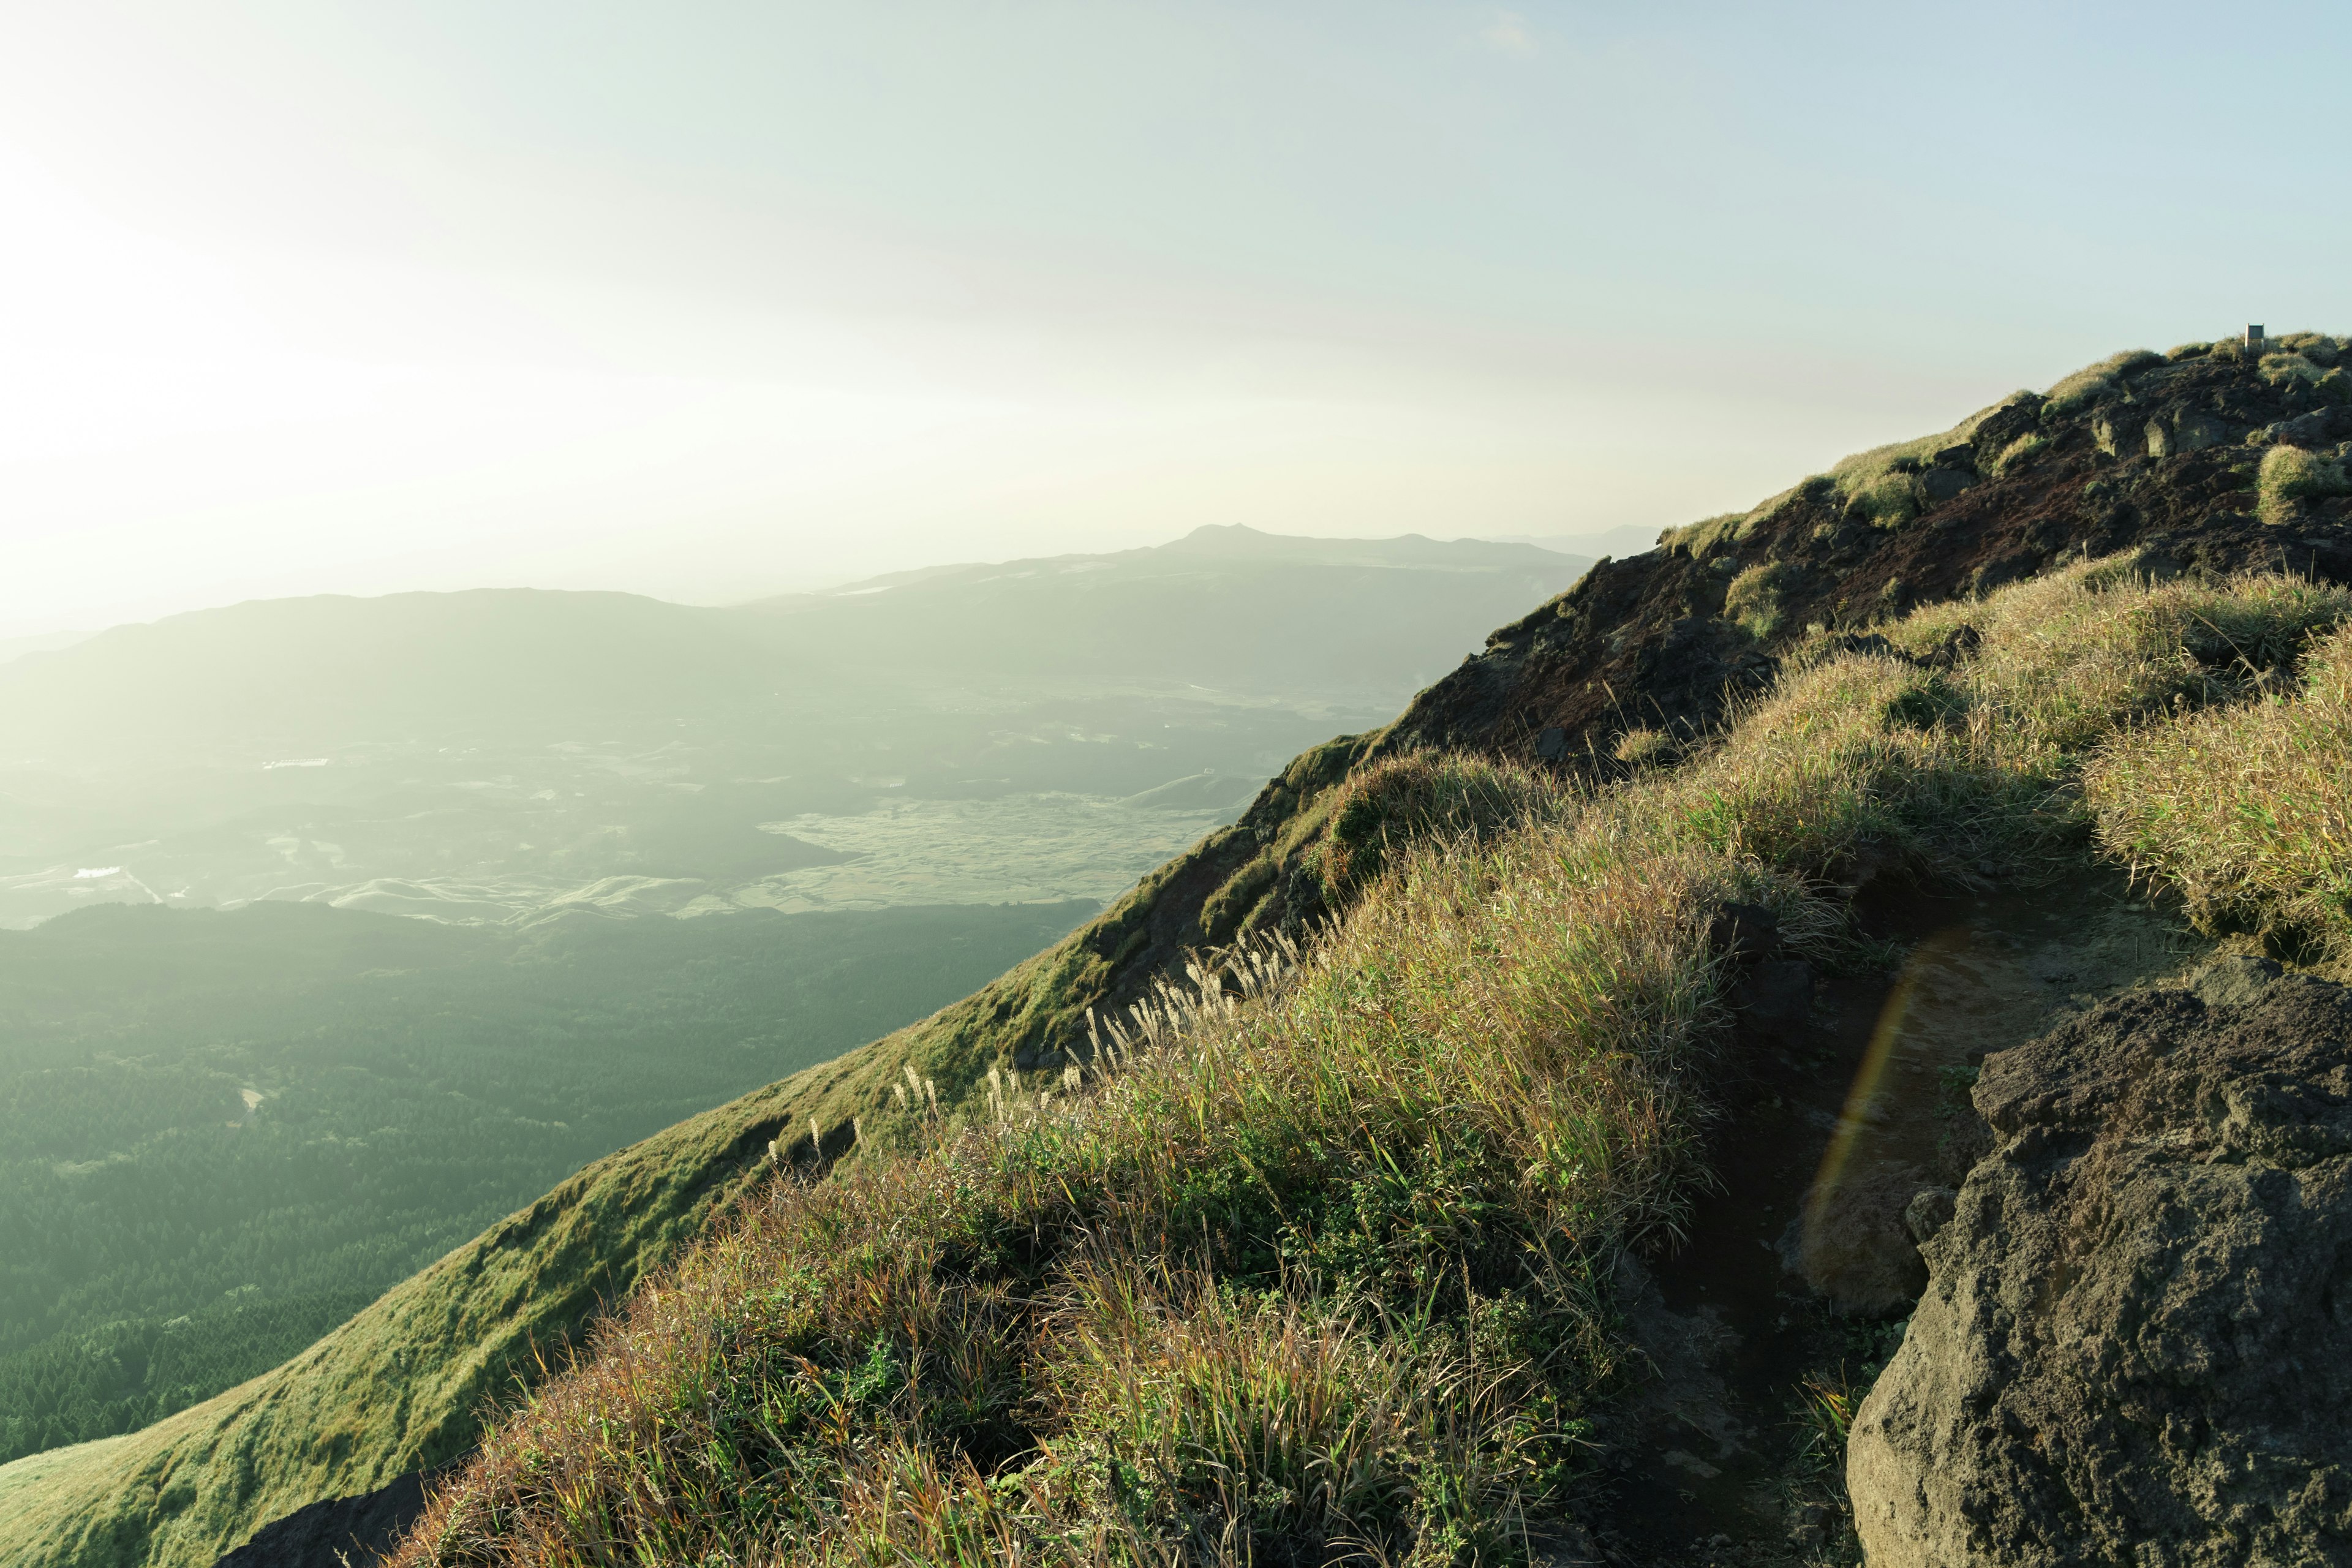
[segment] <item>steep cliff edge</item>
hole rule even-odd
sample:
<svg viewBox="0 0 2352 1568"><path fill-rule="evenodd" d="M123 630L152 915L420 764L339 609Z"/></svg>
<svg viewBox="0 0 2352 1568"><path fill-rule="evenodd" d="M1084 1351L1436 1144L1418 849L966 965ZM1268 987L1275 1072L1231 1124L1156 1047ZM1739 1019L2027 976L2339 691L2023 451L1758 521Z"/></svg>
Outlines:
<svg viewBox="0 0 2352 1568"><path fill-rule="evenodd" d="M1780 648L1812 625L1856 632L1904 608L1998 586L2084 554L2138 548L2157 571L2277 565L2331 581L2352 579L2352 527L2326 474L2352 425L2330 384L2336 345L2311 341L2308 375L2218 352L2119 357L2042 395L2013 396L1939 436L1854 458L1747 512L1674 531L1657 551L1598 565L1577 587L1507 627L1380 734L1334 742L1296 760L1236 823L1145 879L1131 895L1058 945L929 1020L614 1154L415 1279L288 1365L182 1415L45 1472L8 1493L0 1552L25 1563L205 1563L268 1521L319 1499L359 1493L460 1454L475 1440L482 1395L538 1374L539 1352L569 1342L601 1302L626 1290L766 1166L772 1140L782 1159L816 1163L847 1147L854 1118L887 1138L891 1089L910 1068L951 1106L971 1102L993 1067L1033 1068L1085 1047L1087 1011L1129 1002L1190 950L1314 921L1346 903L1345 848L1378 839L1380 812L1348 812L1365 763L1423 749L1470 751L1608 779L1698 740L1740 699L1769 685ZM2284 443L2312 455L2319 478L2263 490L2265 455Z"/></svg>

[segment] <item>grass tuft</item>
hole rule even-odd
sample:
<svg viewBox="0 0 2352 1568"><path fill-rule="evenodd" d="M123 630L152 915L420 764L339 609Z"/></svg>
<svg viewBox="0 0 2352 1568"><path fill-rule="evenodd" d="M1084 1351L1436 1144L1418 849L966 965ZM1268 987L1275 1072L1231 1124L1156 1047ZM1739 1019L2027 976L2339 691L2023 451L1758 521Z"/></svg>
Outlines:
<svg viewBox="0 0 2352 1568"><path fill-rule="evenodd" d="M2293 521L2297 500L2345 494L2352 488L2340 463L2325 460L2300 447L2274 446L2264 454L2257 474L2257 515L2266 523L2276 527Z"/></svg>
<svg viewBox="0 0 2352 1568"><path fill-rule="evenodd" d="M2127 378L2138 371L2165 363L2165 356L2143 349L2118 353L2064 377L2049 390L2047 412L2062 416L2074 413L2121 392Z"/></svg>
<svg viewBox="0 0 2352 1568"><path fill-rule="evenodd" d="M1782 595L1801 569L1788 562L1766 562L1750 565L1733 577L1726 591L1723 614L1760 640L1769 638L1782 628L1783 622Z"/></svg>
<svg viewBox="0 0 2352 1568"><path fill-rule="evenodd" d="M2265 691L2256 700L2140 729L2108 749L2089 769L2084 784L2104 847L2135 870L2180 891L2191 918L2206 930L2242 928L2284 936L2291 945L2313 941L2339 953L2352 947L2352 631L2338 630L2313 648L2301 690Z"/></svg>

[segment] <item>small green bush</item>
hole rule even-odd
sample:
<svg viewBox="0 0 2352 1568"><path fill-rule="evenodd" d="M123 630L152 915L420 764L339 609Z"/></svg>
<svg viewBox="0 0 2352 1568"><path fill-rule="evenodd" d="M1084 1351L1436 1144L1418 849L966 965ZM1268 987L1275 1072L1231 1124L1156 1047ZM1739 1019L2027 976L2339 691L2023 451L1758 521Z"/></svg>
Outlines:
<svg viewBox="0 0 2352 1568"><path fill-rule="evenodd" d="M2265 383L2275 387L2299 381L2315 385L2325 374L2324 368L2299 353L2284 353L2266 354L2260 362L2259 373Z"/></svg>
<svg viewBox="0 0 2352 1568"><path fill-rule="evenodd" d="M1853 495L1849 509L1874 526L1883 529L1897 529L1916 517L1922 508L1916 479L1910 473L1899 471L1885 472Z"/></svg>
<svg viewBox="0 0 2352 1568"><path fill-rule="evenodd" d="M2045 408L2054 415L2070 415L2120 392L2127 377L2137 372L2166 362L2164 357L2146 349L2121 353L2063 378L2051 388Z"/></svg>
<svg viewBox="0 0 2352 1568"><path fill-rule="evenodd" d="M1741 537L1751 513L1726 513L1664 530L1657 540L1660 546L1669 548L1684 546L1696 557L1705 557L1718 542L1736 541Z"/></svg>
<svg viewBox="0 0 2352 1568"><path fill-rule="evenodd" d="M1792 584L1799 570L1786 561L1753 564L1736 575L1727 588L1723 615L1760 640L1770 637L1782 626L1784 592Z"/></svg>
<svg viewBox="0 0 2352 1568"><path fill-rule="evenodd" d="M2011 441L1997 455L1991 466L1991 473L1997 477L2019 469L2049 446L2048 438L2038 433L2028 433Z"/></svg>
<svg viewBox="0 0 2352 1568"><path fill-rule="evenodd" d="M2342 342L2321 332L2298 331L2284 335L2274 340L2283 349L2301 355L2322 367L2334 367L2343 348Z"/></svg>
<svg viewBox="0 0 2352 1568"><path fill-rule="evenodd" d="M2291 446L2276 446L2264 454L2257 477L2257 515L2265 522L2276 527L2294 520L2295 501L2347 493L2351 489L2341 464L2323 460L2305 449Z"/></svg>
<svg viewBox="0 0 2352 1568"><path fill-rule="evenodd" d="M1418 752L1380 762L1347 782L1333 810L1321 863L1325 882L1334 895L1352 891L1373 880L1410 847L1428 843L1461 843L1484 839L1557 805L1555 787L1522 770L1464 753Z"/></svg>

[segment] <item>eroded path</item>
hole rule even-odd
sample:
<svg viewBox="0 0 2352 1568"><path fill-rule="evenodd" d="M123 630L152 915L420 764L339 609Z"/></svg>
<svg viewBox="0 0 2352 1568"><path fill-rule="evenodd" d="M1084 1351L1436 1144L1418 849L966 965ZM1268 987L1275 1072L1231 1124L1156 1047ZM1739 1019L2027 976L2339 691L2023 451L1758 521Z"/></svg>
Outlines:
<svg viewBox="0 0 2352 1568"><path fill-rule="evenodd" d="M1902 950L1891 969L1818 978L1811 1015L1746 1021L1712 1155L1720 1187L1699 1204L1687 1243L1668 1256L1626 1266L1621 1293L1632 1331L1658 1372L1615 1435L1616 1462L1585 1556L1615 1563L1698 1565L1850 1561L1851 1538L1825 1429L1841 1400L1856 1403L1895 1346L1926 1275L1912 1237L1984 1149L1984 1134L1966 1098L1977 1061L2041 1034L2058 1018L2121 989L2184 973L2210 950L2112 875L2088 872L2062 886L1943 897L1891 888L1867 889L1857 902L1864 930Z"/></svg>

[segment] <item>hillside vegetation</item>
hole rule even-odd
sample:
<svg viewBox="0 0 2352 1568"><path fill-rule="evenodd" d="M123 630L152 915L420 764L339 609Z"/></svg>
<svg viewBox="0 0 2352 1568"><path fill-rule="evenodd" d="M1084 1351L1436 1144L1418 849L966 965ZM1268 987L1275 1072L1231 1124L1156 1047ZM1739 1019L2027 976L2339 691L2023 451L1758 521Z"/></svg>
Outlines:
<svg viewBox="0 0 2352 1568"><path fill-rule="evenodd" d="M1622 1374L1603 1282L1613 1254L1674 1228L1692 1193L1729 964L1706 934L1726 901L1767 904L1800 948L1834 958L1843 913L1814 889L1869 850L1948 882L1990 858L2029 875L2077 854L2081 767L2136 721L2235 698L2352 613L2352 593L2283 577L2155 587L2110 564L2078 567L1968 607L1974 651L1939 670L1920 658L1947 644L1952 616L1931 611L1886 628L1886 652L1843 651L1819 638L1718 745L1680 769L1595 795L1421 756L1382 763L1350 788L1395 798L1465 802L1488 821L1407 845L1326 941L1244 950L1129 1013L1124 1044L1042 1083L992 1082L991 1116L916 1157L849 1157L826 1182L772 1184L728 1233L641 1289L581 1365L528 1402L440 1493L401 1558L404 1564L740 1562L1507 1561L1576 1494L1591 1426Z"/></svg>
<svg viewBox="0 0 2352 1568"><path fill-rule="evenodd" d="M2294 497L2279 522L2256 515L2261 451L2284 442L2328 455L2352 430L2319 384L2199 346L2116 362L2061 395L2008 398L1920 453L1895 451L1863 489L1825 476L1590 575L1503 628L1382 731L1305 752L1241 815L1054 948L931 1019L607 1159L402 1287L292 1364L79 1461L1 1477L0 1552L31 1563L202 1563L292 1508L460 1458L480 1433L475 1400L580 1330L595 1290L625 1289L782 1160L810 1173L862 1144L837 1179L762 1198L665 1290L639 1294L594 1361L509 1419L408 1551L467 1555L501 1539L527 1554L605 1531L663 1555L662 1531L732 1532L845 1556L890 1530L974 1556L1009 1542L1046 1557L1135 1543L1339 1540L1354 1531L1439 1558L1469 1504L1539 1514L1575 1491L1620 1368L1597 1258L1668 1229L1691 1192L1722 977L1705 941L1706 902L1734 889L1771 901L1813 952L1836 956L1836 888L1903 869L1964 877L2080 859L2088 816L2072 780L2128 729L2294 689L2287 666L2239 658L2251 625L2291 650L2331 622L2352 558L2342 497ZM1265 954L1286 939L1308 960L1227 1017L1222 1001L1073 1093L1054 1083L1101 1021L1147 998L1196 951ZM721 1513L700 1526L662 1500L730 1467L767 1514ZM1337 1469L1284 1436L1354 1412L1378 1438ZM776 1301L729 1288L729 1268L780 1256L798 1260ZM1197 1183L1119 1131L1148 1111L1199 1167ZM932 1325L972 1359L915 1362L908 1325ZM1622 914L1587 938L1545 926L1544 910ZM2155 586L2082 566L2125 552ZM1497 1054L1492 1075L1439 1047L1456 1038ZM881 1234L907 1246L905 1270L856 1245ZM1475 1236L1443 1218L1455 1202L1485 1205ZM897 1107L909 1072L939 1122ZM1246 1450L1267 1456L1257 1469L1188 1459ZM1265 1067L1262 1095L1215 1066ZM989 1088L1022 1099L1000 1130ZM2233 629L2216 653L2198 616ZM1528 919L1503 918L1524 878ZM1040 1087L1072 1101L1034 1115ZM811 1235L851 1244L812 1258Z"/></svg>
<svg viewBox="0 0 2352 1568"><path fill-rule="evenodd" d="M100 906L0 940L0 1459L132 1429L278 1365L396 1283L598 1156L926 1013L1055 940L1090 906L992 907L632 923L583 920L516 934L298 904L268 903L230 912Z"/></svg>

